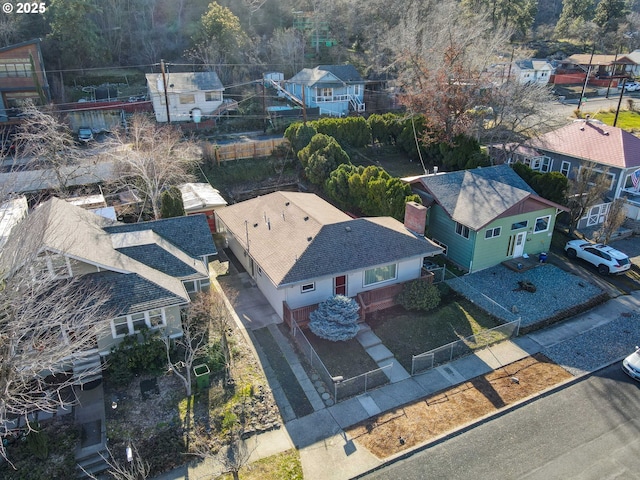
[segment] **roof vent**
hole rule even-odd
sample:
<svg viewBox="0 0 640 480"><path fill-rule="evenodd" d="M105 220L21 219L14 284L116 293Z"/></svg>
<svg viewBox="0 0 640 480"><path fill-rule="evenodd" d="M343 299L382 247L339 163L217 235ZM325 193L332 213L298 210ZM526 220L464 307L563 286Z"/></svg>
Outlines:
<svg viewBox="0 0 640 480"><path fill-rule="evenodd" d="M305 216L304 219L304 221L308 221L309 220L309 216Z"/></svg>
<svg viewBox="0 0 640 480"><path fill-rule="evenodd" d="M585 129L584 126L581 126L580 129L582 131L586 130Z"/></svg>
<svg viewBox="0 0 640 480"><path fill-rule="evenodd" d="M351 228L350 226L346 226L345 229L347 232L351 232Z"/></svg>
<svg viewBox="0 0 640 480"><path fill-rule="evenodd" d="M253 225L255 229L256 228L258 227L258 223L254 223Z"/></svg>
<svg viewBox="0 0 640 480"><path fill-rule="evenodd" d="M308 238L307 236L307 241L311 242L309 241L311 241L313 237L309 236Z"/></svg>
<svg viewBox="0 0 640 480"><path fill-rule="evenodd" d="M610 133L607 131L605 131L604 134L605 136L609 136Z"/></svg>
<svg viewBox="0 0 640 480"><path fill-rule="evenodd" d="M285 201L285 206L289 206L290 204L290 203L288 200L286 203Z"/></svg>

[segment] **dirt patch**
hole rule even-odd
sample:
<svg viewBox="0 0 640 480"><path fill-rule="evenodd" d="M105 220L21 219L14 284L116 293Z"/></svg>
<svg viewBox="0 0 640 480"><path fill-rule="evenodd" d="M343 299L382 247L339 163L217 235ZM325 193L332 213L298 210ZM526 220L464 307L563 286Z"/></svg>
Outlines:
<svg viewBox="0 0 640 480"><path fill-rule="evenodd" d="M460 385L438 393L419 401L385 413L347 430L348 436L356 441L380 458L385 458L439 436L504 407L573 377L568 372L542 355L538 354L526 358Z"/></svg>

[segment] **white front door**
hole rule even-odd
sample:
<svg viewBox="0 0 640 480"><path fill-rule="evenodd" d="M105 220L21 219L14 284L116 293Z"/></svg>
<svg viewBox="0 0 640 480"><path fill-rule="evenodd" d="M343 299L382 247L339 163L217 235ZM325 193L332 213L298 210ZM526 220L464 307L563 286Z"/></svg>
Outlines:
<svg viewBox="0 0 640 480"><path fill-rule="evenodd" d="M516 235L514 243L513 258L517 258L522 256L524 252L524 249L527 232L521 232Z"/></svg>

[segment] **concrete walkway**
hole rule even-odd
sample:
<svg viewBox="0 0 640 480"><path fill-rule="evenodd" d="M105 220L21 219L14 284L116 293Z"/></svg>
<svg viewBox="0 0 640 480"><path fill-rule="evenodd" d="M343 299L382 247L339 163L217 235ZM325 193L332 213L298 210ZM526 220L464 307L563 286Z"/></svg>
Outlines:
<svg viewBox="0 0 640 480"><path fill-rule="evenodd" d="M365 394L326 407L320 399L288 340L275 324L274 312L255 286L241 278L233 275L218 279L225 282L241 282L243 286L235 300L235 319L239 327L252 339L251 329L267 327L290 363L297 379L314 408L314 413L301 418L295 418L267 362L263 367L282 413L284 428L255 437L252 460L265 457L294 447L299 450L305 480L341 480L351 478L383 464L386 459L379 459L348 437L344 430L368 418L418 400L541 351L550 346L569 340L586 331L606 324L621 315L636 311L640 306L640 292L615 298L585 313L546 329L497 344L413 377L402 368L371 330L367 328L362 329L357 338L364 348L380 366L395 364L389 373L390 383ZM198 462L156 478L161 480L211 478L216 469L212 463ZM254 343L257 354L263 360L259 345Z"/></svg>

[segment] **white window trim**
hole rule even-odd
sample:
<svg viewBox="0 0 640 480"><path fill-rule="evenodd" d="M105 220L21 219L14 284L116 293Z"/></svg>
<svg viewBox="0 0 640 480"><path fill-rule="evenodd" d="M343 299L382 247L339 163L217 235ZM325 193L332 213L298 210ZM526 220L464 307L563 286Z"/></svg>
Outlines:
<svg viewBox="0 0 640 480"><path fill-rule="evenodd" d="M567 161L562 161L560 171L560 173L566 177L568 177L571 169L571 163ZM565 168L566 165L566 170Z"/></svg>
<svg viewBox="0 0 640 480"><path fill-rule="evenodd" d="M300 289L301 293L305 293L313 291L315 291L316 287L315 286L315 282L311 282L311 283L304 284L300 286Z"/></svg>
<svg viewBox="0 0 640 480"><path fill-rule="evenodd" d="M485 232L485 240L488 240L502 236L501 235L501 227L496 227L488 229ZM490 233L488 232L492 232L490 236L486 236Z"/></svg>
<svg viewBox="0 0 640 480"><path fill-rule="evenodd" d="M460 236L464 238L469 239L470 235L470 228L458 222L455 222L455 233ZM466 235L464 235L465 231L465 230L466 228Z"/></svg>
<svg viewBox="0 0 640 480"><path fill-rule="evenodd" d="M448 246L444 243L434 238L431 238L431 240L439 246L443 248L443 255L447 256L448 248Z"/></svg>
<svg viewBox="0 0 640 480"><path fill-rule="evenodd" d="M515 225L522 222L516 222L512 223L511 227L511 231L514 231L526 228L528 227L528 220L524 220L525 224L524 225L520 227L514 228L514 224Z"/></svg>
<svg viewBox="0 0 640 480"><path fill-rule="evenodd" d="M608 172L606 173L610 178L610 184L608 188L609 190L613 189L616 177L617 176L613 173ZM603 170L597 168L594 168L590 169L593 173L604 173ZM581 164L578 171L578 175L580 175L583 168ZM595 183L589 182L588 185L592 186Z"/></svg>
<svg viewBox="0 0 640 480"><path fill-rule="evenodd" d="M115 339L118 338L123 338L128 335L133 335L139 333L139 330L134 330L133 321L132 314L124 316L116 317L110 321L110 325L112 333L112 337ZM166 314L164 307L158 310L160 310L162 317L162 322L156 326L151 326L149 311L141 312L136 313L144 313L144 318L147 328L151 330L155 330L166 327L167 323ZM115 320L119 319L126 319L126 324L128 329L128 333L122 334L117 334Z"/></svg>
<svg viewBox="0 0 640 480"><path fill-rule="evenodd" d="M373 285L376 285L396 280L398 277L398 264L388 264L377 267L371 268L363 271L363 287L369 287ZM395 265L394 273L393 277L378 281L370 283L366 283L366 272L380 268L391 266L391 265Z"/></svg>
<svg viewBox="0 0 640 480"><path fill-rule="evenodd" d="M534 223L533 232L534 234L541 233L549 231L549 230L551 226L551 215L544 215L546 216L537 217L535 222ZM537 226L538 220L543 219L546 218L547 220L547 224L546 229L542 230L537 230Z"/></svg>

